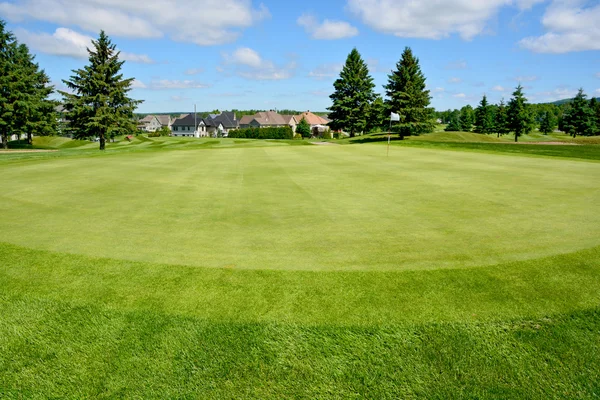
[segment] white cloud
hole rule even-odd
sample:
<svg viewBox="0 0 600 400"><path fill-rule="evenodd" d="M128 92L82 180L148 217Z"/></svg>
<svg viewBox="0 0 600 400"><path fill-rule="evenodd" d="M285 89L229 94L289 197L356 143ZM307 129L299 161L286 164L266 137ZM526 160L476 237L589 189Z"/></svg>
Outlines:
<svg viewBox="0 0 600 400"><path fill-rule="evenodd" d="M539 53L552 53L556 54L579 51L594 50L600 50L600 28L598 24L600 17L600 4L583 0L555 0L547 9L542 19L542 24L548 32L541 36L535 36L524 38L519 42L521 47Z"/></svg>
<svg viewBox="0 0 600 400"><path fill-rule="evenodd" d="M172 95L174 96L170 96L171 101L180 102L192 100L188 97L187 97L180 95Z"/></svg>
<svg viewBox="0 0 600 400"><path fill-rule="evenodd" d="M546 0L423 0L419 1L409 0L347 0L348 9L362 20L365 24L378 31L400 37L406 37L436 39L444 38L452 34L459 34L464 40L469 40L485 32L487 22L498 13L503 6L514 5L522 9L529 8L535 4Z"/></svg>
<svg viewBox="0 0 600 400"><path fill-rule="evenodd" d="M304 27L305 31L314 39L329 40L333 40L347 38L356 36L359 32L357 28L349 24L348 22L331 20L325 19L321 24L314 15L304 14L297 19L298 25Z"/></svg>
<svg viewBox="0 0 600 400"><path fill-rule="evenodd" d="M441 87L437 87L434 89L430 91L433 93L441 93L445 92L445 88Z"/></svg>
<svg viewBox="0 0 600 400"><path fill-rule="evenodd" d="M464 81L460 78L456 77L453 77L448 79L448 83L454 84L458 84L463 82Z"/></svg>
<svg viewBox="0 0 600 400"><path fill-rule="evenodd" d="M466 94L462 93L456 93L458 94L454 94L453 97L457 98L464 99L467 97Z"/></svg>
<svg viewBox="0 0 600 400"><path fill-rule="evenodd" d="M520 82L532 82L538 80L538 77L534 75L530 75L528 76L518 76L514 78L515 81Z"/></svg>
<svg viewBox="0 0 600 400"><path fill-rule="evenodd" d="M450 70L458 70L467 69L468 67L468 65L466 61L464 60L456 60L458 61L453 61L448 63L445 67L445 69Z"/></svg>
<svg viewBox="0 0 600 400"><path fill-rule="evenodd" d="M239 35L241 30L252 26L270 15L266 7L262 5L257 9L253 8L251 0L77 0L24 0L4 1L0 0L0 15L12 21L35 20L45 21L65 26L77 26L85 31L97 33L102 29L110 35L135 38L159 38L167 36L177 41L195 43L199 45L215 45L234 41Z"/></svg>
<svg viewBox="0 0 600 400"><path fill-rule="evenodd" d="M25 43L32 49L43 53L62 56L85 59L90 56L85 48L92 48L92 37L79 33L67 28L57 28L53 34L43 33L35 33L22 29L16 29L15 34L21 42ZM121 52L120 59L132 62L150 64L155 62L147 55Z"/></svg>
<svg viewBox="0 0 600 400"><path fill-rule="evenodd" d="M131 87L134 89L146 89L147 87L147 85L143 83L143 82L136 79L133 80Z"/></svg>
<svg viewBox="0 0 600 400"><path fill-rule="evenodd" d="M318 66L314 69L309 72L308 76L318 80L322 80L338 76L341 71L344 65L340 63L331 63L329 64L323 64Z"/></svg>
<svg viewBox="0 0 600 400"><path fill-rule="evenodd" d="M370 74L379 73L387 73L391 72L391 68L390 67L382 66L380 64L380 60L376 59L369 59L367 60L366 60L369 70Z"/></svg>
<svg viewBox="0 0 600 400"><path fill-rule="evenodd" d="M204 72L204 69L202 68L192 68L188 69L184 72L186 76L187 75L192 76L192 75L196 75L200 74Z"/></svg>
<svg viewBox="0 0 600 400"><path fill-rule="evenodd" d="M566 86L561 86L549 91L544 91L533 94L532 97L538 98L544 102L549 102L566 99L574 98L579 90L569 88Z"/></svg>
<svg viewBox="0 0 600 400"><path fill-rule="evenodd" d="M598 72L598 74L597 72L595 76L598 78L600 78L600 72Z"/></svg>
<svg viewBox="0 0 600 400"><path fill-rule="evenodd" d="M153 80L148 87L149 88L155 90L183 89L201 89L210 87L211 85L192 80L168 80L164 79L162 80Z"/></svg>
<svg viewBox="0 0 600 400"><path fill-rule="evenodd" d="M495 86L490 90L497 92L505 92L508 90L502 86L498 85L496 86Z"/></svg>
<svg viewBox="0 0 600 400"><path fill-rule="evenodd" d="M233 68L238 76L252 80L283 80L291 78L297 66L294 60L283 66L277 66L274 62L264 59L258 52L249 48L243 47L237 49L232 53L222 53L223 61L223 65L218 68L218 72L227 73L229 68Z"/></svg>
<svg viewBox="0 0 600 400"><path fill-rule="evenodd" d="M596 89L595 92L596 94L600 94L600 88L598 89Z"/></svg>

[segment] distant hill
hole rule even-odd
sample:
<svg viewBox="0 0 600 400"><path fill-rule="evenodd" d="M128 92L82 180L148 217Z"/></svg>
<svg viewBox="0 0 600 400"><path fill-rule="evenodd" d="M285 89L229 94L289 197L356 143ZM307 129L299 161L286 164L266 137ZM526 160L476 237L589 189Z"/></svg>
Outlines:
<svg viewBox="0 0 600 400"><path fill-rule="evenodd" d="M559 100L548 104L551 104L559 106L564 104L569 103L573 101L573 98L569 98L571 99L567 99ZM600 97L597 97L596 100L600 101Z"/></svg>

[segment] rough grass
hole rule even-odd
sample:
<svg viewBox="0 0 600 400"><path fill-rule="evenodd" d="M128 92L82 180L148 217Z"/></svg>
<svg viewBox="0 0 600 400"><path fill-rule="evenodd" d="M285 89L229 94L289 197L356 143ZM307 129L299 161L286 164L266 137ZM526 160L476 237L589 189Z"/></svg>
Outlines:
<svg viewBox="0 0 600 400"><path fill-rule="evenodd" d="M297 142L148 139L110 145L105 154L80 148L45 154L0 155L0 200L3 205L0 227L0 398L19 398L594 398L600 396L600 188L600 164L567 152L555 157L509 154L459 143L434 145L409 140L392 148L388 158L382 145L300 146ZM483 145L541 149L550 146ZM563 146L580 149L595 146Z"/></svg>

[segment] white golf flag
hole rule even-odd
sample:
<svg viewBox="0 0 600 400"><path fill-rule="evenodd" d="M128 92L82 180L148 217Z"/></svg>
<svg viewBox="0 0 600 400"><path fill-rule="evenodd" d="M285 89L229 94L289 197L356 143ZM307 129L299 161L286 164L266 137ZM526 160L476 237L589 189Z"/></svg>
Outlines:
<svg viewBox="0 0 600 400"><path fill-rule="evenodd" d="M391 111L391 115L390 120L393 121L400 121L400 117L399 114L392 112Z"/></svg>

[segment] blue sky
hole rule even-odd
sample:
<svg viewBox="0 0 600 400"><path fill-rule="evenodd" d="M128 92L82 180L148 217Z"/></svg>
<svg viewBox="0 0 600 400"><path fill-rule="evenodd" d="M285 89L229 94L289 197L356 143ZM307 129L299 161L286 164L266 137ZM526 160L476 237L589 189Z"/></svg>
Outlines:
<svg viewBox="0 0 600 400"><path fill-rule="evenodd" d="M436 109L459 108L466 104L476 105L485 92L493 103L508 97L520 81L530 102L543 102L572 97L581 86L589 96L600 96L600 3L596 1L572 0L555 1L535 0L323 0L288 1L210 0L0 0L0 16L21 41L28 45L57 87L63 89L61 81L86 63L85 47L103 28L126 58L124 74L136 78L132 97L144 100L139 112L162 112L191 111L196 103L198 110L229 109L290 109L323 111L330 105L329 94L348 53L355 46L367 61L380 93L405 46L410 46L419 59Z"/></svg>

